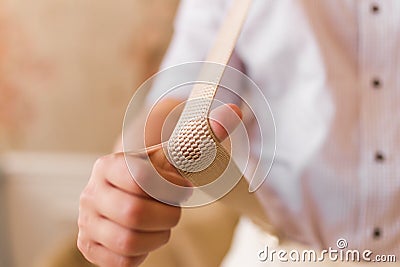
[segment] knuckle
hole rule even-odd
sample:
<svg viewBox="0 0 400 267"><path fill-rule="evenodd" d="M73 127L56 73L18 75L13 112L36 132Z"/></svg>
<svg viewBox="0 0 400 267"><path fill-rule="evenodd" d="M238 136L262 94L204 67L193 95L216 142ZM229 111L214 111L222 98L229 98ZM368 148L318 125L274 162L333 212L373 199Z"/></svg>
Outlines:
<svg viewBox="0 0 400 267"><path fill-rule="evenodd" d="M86 214L90 213L90 211L94 209L95 206L93 204L93 197L91 193L88 193L85 189L81 194L79 200L79 215L78 219L83 220L83 218L86 223L89 216Z"/></svg>
<svg viewBox="0 0 400 267"><path fill-rule="evenodd" d="M109 164L108 161L109 163L108 154L107 156L103 156L97 159L94 164L93 166L93 170L100 170L102 169Z"/></svg>
<svg viewBox="0 0 400 267"><path fill-rule="evenodd" d="M78 235L76 246L77 244L77 247L79 250L80 251L83 253L84 253L84 248L83 244L84 240L83 242L80 232Z"/></svg>
<svg viewBox="0 0 400 267"><path fill-rule="evenodd" d="M93 255L92 254L92 243L88 240L81 237L83 236L79 235L77 241L77 246L79 250L87 260L91 261Z"/></svg>
<svg viewBox="0 0 400 267"><path fill-rule="evenodd" d="M80 230L82 230L86 228L89 224L89 216L86 214L82 212L80 212L78 218L77 223Z"/></svg>
<svg viewBox="0 0 400 267"><path fill-rule="evenodd" d="M118 154L109 154L99 157L95 162L93 168L94 171L103 170L107 168L111 165L118 159L120 158L120 155Z"/></svg>
<svg viewBox="0 0 400 267"><path fill-rule="evenodd" d="M82 208L91 203L92 196L91 191L90 185L87 185L80 195L79 202L80 208Z"/></svg>
<svg viewBox="0 0 400 267"><path fill-rule="evenodd" d="M79 229L83 229L86 225L86 223L84 219L81 217L84 217L80 214L78 217L78 218L77 222L78 226Z"/></svg>

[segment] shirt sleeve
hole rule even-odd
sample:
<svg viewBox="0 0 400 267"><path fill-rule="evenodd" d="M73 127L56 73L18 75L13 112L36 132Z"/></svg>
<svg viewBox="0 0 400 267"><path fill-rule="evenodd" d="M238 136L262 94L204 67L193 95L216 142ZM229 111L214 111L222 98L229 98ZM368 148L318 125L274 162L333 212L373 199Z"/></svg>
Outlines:
<svg viewBox="0 0 400 267"><path fill-rule="evenodd" d="M205 60L209 50L213 44L219 28L225 15L231 1L229 0L182 0L177 12L174 24L174 34L168 49L161 65L161 71L174 66L189 62L201 61ZM172 88L163 88L164 83L163 79L159 79L155 78L152 88L147 97L147 103L154 103L164 94ZM183 100L188 98L190 90L173 90L168 93L167 97L171 97ZM234 54L228 65L240 69L241 67L241 60ZM225 102L238 102L234 99L225 99ZM219 99L224 98L224 92L217 95ZM227 96L231 94L226 94L226 98L234 98L234 96Z"/></svg>

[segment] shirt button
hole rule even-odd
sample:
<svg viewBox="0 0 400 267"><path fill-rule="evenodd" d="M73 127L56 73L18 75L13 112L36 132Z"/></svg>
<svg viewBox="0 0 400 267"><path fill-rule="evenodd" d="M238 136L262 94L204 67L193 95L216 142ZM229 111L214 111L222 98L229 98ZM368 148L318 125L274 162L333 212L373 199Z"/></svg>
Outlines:
<svg viewBox="0 0 400 267"><path fill-rule="evenodd" d="M381 88L381 86L382 84L380 79L378 78L374 78L371 83L373 88L377 89Z"/></svg>
<svg viewBox="0 0 400 267"><path fill-rule="evenodd" d="M385 159L384 154L383 156L382 152L379 152L379 151L375 153L375 161L378 162L383 162Z"/></svg>
<svg viewBox="0 0 400 267"><path fill-rule="evenodd" d="M374 227L373 234L373 238L376 239L380 238L382 233L380 232L382 232L380 228L376 227L375 229Z"/></svg>
<svg viewBox="0 0 400 267"><path fill-rule="evenodd" d="M375 14L379 13L380 9L379 5L375 3L371 5L371 11L374 15Z"/></svg>

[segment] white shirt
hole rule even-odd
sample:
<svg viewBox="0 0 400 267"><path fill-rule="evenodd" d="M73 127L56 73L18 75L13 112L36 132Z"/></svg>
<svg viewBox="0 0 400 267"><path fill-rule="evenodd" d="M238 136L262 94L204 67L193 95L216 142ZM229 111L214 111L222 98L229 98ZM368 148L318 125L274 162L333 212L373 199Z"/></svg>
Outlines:
<svg viewBox="0 0 400 267"><path fill-rule="evenodd" d="M255 0L236 47L231 65L241 68L253 79L262 90L269 102L276 122L277 138L276 159L268 178L258 192L265 209L274 225L287 235L290 239L321 248L333 247L339 238L346 238L350 248L368 249L376 253L400 253L400 135L400 0L353 1L349 0ZM222 18L229 4L229 0L188 0L181 3L176 22L175 33L162 67L197 60L203 60L212 43Z"/></svg>

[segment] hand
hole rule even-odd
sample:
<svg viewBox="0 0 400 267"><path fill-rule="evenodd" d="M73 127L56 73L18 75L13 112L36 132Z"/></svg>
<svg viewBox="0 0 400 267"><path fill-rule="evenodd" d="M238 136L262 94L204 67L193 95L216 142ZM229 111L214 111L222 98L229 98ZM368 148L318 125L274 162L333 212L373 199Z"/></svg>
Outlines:
<svg viewBox="0 0 400 267"><path fill-rule="evenodd" d="M177 225L181 214L181 208L164 204L150 197L139 187L131 176L126 165L123 153L117 153L101 157L95 164L89 181L80 198L79 215L78 221L79 231L77 243L79 249L89 261L100 266L137 266L145 260L147 254L168 242L172 228ZM216 136L221 140L227 136L229 131L235 128L239 121L237 116L232 116L227 109L227 106L221 106L212 112L211 117L218 121L211 120L210 124ZM151 160L159 173L166 179L182 186L190 186L189 182L181 176L165 157L161 149L149 154ZM131 168L135 177L139 177L144 180L154 173L147 164L143 164L139 159ZM228 106L241 118L241 112L237 106L232 105Z"/></svg>

